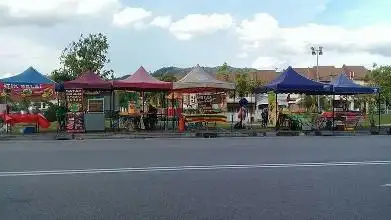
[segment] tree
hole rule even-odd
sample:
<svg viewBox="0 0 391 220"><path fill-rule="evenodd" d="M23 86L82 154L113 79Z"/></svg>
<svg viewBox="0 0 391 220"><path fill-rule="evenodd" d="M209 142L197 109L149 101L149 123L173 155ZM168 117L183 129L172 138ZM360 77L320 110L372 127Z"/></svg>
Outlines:
<svg viewBox="0 0 391 220"><path fill-rule="evenodd" d="M236 83L235 88L236 92L239 97L244 97L248 94L249 88L249 83L248 79L247 74L238 74L235 79Z"/></svg>
<svg viewBox="0 0 391 220"><path fill-rule="evenodd" d="M262 80L252 80L248 79L248 91L249 93L253 93L255 89L256 88L261 86L265 84L264 83Z"/></svg>
<svg viewBox="0 0 391 220"><path fill-rule="evenodd" d="M381 100L387 102L385 103L389 103L391 99L391 66L380 66L374 65L374 69L370 72L369 77L369 81L371 85L380 87L381 95Z"/></svg>
<svg viewBox="0 0 391 220"><path fill-rule="evenodd" d="M226 61L225 63L224 61L223 65L218 68L216 75L221 79L226 80L224 81L229 81L229 67Z"/></svg>
<svg viewBox="0 0 391 220"><path fill-rule="evenodd" d="M177 80L176 76L173 75L175 74L166 74L164 75L163 75L160 77L158 78L162 81L169 82L176 82Z"/></svg>
<svg viewBox="0 0 391 220"><path fill-rule="evenodd" d="M110 78L114 78L113 70L104 69L105 65L109 64L111 60L107 58L109 46L108 40L106 36L101 33L96 34L90 34L87 36L81 35L78 41L73 42L66 47L62 52L60 57L60 61L61 67L53 71L51 75L52 79L58 82L72 80L79 76L81 74L85 72L90 70L95 72L106 79Z"/></svg>
<svg viewBox="0 0 391 220"><path fill-rule="evenodd" d="M236 88L235 86L236 93L240 96L238 97L243 97L253 93L255 88L263 85L264 83L263 81L259 80L253 80L248 77L249 75L249 70L244 70L237 74L235 78Z"/></svg>

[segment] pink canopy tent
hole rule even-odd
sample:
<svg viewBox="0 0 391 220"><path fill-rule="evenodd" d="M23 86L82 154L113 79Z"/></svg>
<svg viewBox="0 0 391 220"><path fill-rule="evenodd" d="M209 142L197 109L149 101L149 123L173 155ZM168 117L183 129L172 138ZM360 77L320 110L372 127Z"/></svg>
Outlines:
<svg viewBox="0 0 391 220"><path fill-rule="evenodd" d="M167 82L161 81L153 77L141 66L136 72L127 78L123 80L117 80L113 81L113 85L114 89L125 89L138 91L142 90L146 90L163 91L172 90L173 85L171 82Z"/></svg>
<svg viewBox="0 0 391 220"><path fill-rule="evenodd" d="M112 86L111 82L105 80L95 73L91 71L87 71L81 75L76 79L71 81L64 82L64 88L67 89L77 89L75 88L82 89L88 89L107 90L111 90Z"/></svg>

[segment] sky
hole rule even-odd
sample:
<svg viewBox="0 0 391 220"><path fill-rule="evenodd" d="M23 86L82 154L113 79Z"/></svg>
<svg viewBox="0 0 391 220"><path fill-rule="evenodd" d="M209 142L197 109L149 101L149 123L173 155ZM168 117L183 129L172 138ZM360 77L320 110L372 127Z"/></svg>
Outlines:
<svg viewBox="0 0 391 220"><path fill-rule="evenodd" d="M241 0L81 0L0 0L0 77L7 77L21 72L31 66L47 75L54 69L59 67L59 57L63 49L71 42L77 40L81 34L85 34L102 32L108 36L110 44L109 57L112 61L108 66L119 76L135 72L141 65L151 72L166 66L191 67L198 64L202 66L217 66L227 62L230 66L266 69L285 68L290 65L296 67L308 67L316 65L316 57L311 55L310 46L323 46L324 53L319 59L319 65L363 65L369 68L374 63L382 65L391 64L391 18L387 12L391 5L389 0Z"/></svg>

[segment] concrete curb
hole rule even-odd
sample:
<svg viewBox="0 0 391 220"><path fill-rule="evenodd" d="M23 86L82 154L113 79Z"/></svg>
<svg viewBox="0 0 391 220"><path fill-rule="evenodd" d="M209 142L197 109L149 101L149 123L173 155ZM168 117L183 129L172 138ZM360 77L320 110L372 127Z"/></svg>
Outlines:
<svg viewBox="0 0 391 220"><path fill-rule="evenodd" d="M164 138L208 138L241 137L274 137L278 136L281 137L304 136L359 136L382 135L388 135L386 130L378 132L362 131L351 132L341 131L333 131L335 132L328 131L314 132L316 131L308 132L286 131L254 131L232 132L205 131L201 132L172 133L135 133L131 134L121 133L97 133L75 134L73 138L71 134L66 133L58 134L43 134L21 135L0 135L0 141L35 140L39 140L43 141L48 140L70 140L74 139L78 140L101 139L141 139Z"/></svg>

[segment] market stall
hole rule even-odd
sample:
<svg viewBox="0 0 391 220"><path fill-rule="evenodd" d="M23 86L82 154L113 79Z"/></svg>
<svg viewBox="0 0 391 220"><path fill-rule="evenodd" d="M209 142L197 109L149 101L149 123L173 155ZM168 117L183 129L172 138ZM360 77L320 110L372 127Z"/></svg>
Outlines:
<svg viewBox="0 0 391 220"><path fill-rule="evenodd" d="M199 126L194 124L204 123L206 124L210 122L215 123L226 123L227 119L224 113L226 106L223 105L226 96L226 92L235 89L235 87L233 83L224 82L216 79L206 72L203 68L198 65L196 65L187 75L177 82L174 82L174 91L184 94L191 93L196 93L197 104L191 109L187 109L187 112L183 113L182 115L185 121L188 125L188 127L194 127L198 128Z"/></svg>
<svg viewBox="0 0 391 220"><path fill-rule="evenodd" d="M324 113L324 118L331 117L333 128L336 128L340 130L354 130L359 124L359 123L363 121L366 116L365 112L356 112L348 111L343 109L335 108L334 103L335 95L348 96L362 94L377 94L380 96L380 91L378 87L373 87L365 86L355 83L352 79L348 78L345 73L341 73L331 84L333 87L333 105L332 112L328 112ZM378 111L379 122L378 126L380 130L380 97L378 99Z"/></svg>
<svg viewBox="0 0 391 220"><path fill-rule="evenodd" d="M76 80L64 82L64 87L66 95L67 109L68 109L67 118L67 123L66 127L68 132L74 133L78 132L99 131L105 131L105 113L112 110L112 86L111 82L105 80L95 73L91 71L89 71L79 76Z"/></svg>
<svg viewBox="0 0 391 220"><path fill-rule="evenodd" d="M22 123L27 124L36 124L40 127L43 128L47 128L50 126L50 122L41 114L31 114L25 113L27 114L17 113L12 113L8 114L4 113L0 113L0 118L1 118L7 123L11 125Z"/></svg>
<svg viewBox="0 0 391 220"><path fill-rule="evenodd" d="M268 105L273 108L269 110L269 117L273 117L274 124L276 129L286 129L291 130L292 128L296 129L300 129L301 121L294 121L299 117L291 117L288 109L284 111L278 107L277 98L278 93L296 94L317 95L323 95L332 94L332 85L318 82L309 79L296 72L292 67L288 67L281 75L268 84L264 86L256 88L254 93L274 92L274 94L269 94L276 97L270 100L276 101L274 105Z"/></svg>
<svg viewBox="0 0 391 220"><path fill-rule="evenodd" d="M1 84L0 89L1 91L0 96L2 96L7 104L11 100L18 102L23 101L28 102L35 101L33 102L50 101L56 99L54 90L55 82L45 76L32 67L30 67L21 73L11 77L0 79ZM29 106L25 106L17 111L8 105L7 111L1 113L1 118L6 122L7 132L8 130L8 125L23 124L27 124L26 127L29 127L32 132L36 132L40 128L46 128L50 126L50 123L42 114L38 114L38 112L33 105ZM30 124L34 124L35 128L30 126Z"/></svg>
<svg viewBox="0 0 391 220"><path fill-rule="evenodd" d="M25 98L36 100L47 100L54 99L55 94L54 89L56 83L42 74L32 67L29 67L28 69L17 75L11 77L0 79L3 85L3 88L0 95L4 97L7 97L14 100L19 100Z"/></svg>
<svg viewBox="0 0 391 220"><path fill-rule="evenodd" d="M125 128L129 130L144 128L148 130L153 130L158 122L158 120L167 120L167 109L165 109L163 103L156 103L154 107L151 103L147 103L145 92L153 93L158 95L162 92L161 102L166 102L162 93L172 90L172 83L161 81L153 77L141 66L138 70L127 78L122 80L116 80L112 82L114 90L120 90L135 93L133 92L138 92L141 99L141 105L139 105L136 99L129 100L126 106L121 106L121 110L119 113L119 120L117 124L121 128Z"/></svg>

